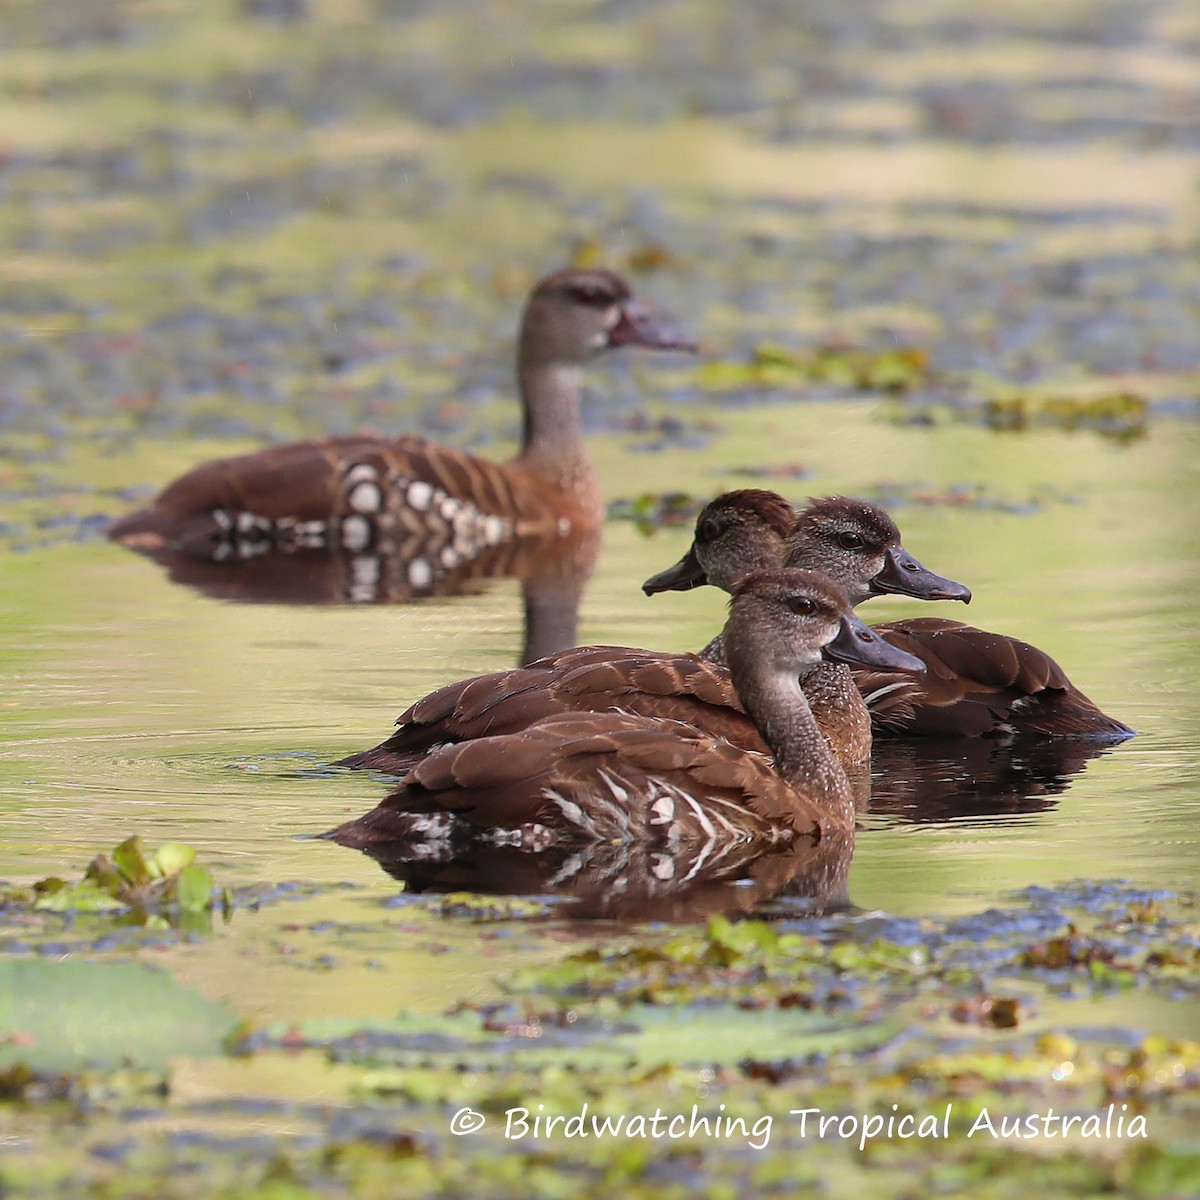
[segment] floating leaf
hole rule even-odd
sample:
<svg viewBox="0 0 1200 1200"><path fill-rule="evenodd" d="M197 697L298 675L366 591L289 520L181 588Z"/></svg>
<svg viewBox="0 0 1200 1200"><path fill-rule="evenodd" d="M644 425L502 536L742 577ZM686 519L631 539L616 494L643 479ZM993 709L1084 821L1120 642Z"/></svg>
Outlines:
<svg viewBox="0 0 1200 1200"><path fill-rule="evenodd" d="M144 925L168 927L184 914L188 929L205 930L212 924L207 915L217 902L228 915L231 903L226 892L214 902L214 883L210 871L195 862L195 849L179 843L166 843L149 859L140 838L134 836L121 843L113 852L111 860L101 853L91 861L82 880L74 885L53 877L34 884L35 907L47 911L68 911L99 912L129 909L133 920ZM202 912L206 919L202 921L195 919Z"/></svg>
<svg viewBox="0 0 1200 1200"><path fill-rule="evenodd" d="M193 864L185 867L179 872L175 887L175 896L180 909L186 913L205 912L212 907L214 886L212 876L208 869L198 865Z"/></svg>
<svg viewBox="0 0 1200 1200"><path fill-rule="evenodd" d="M141 838L135 834L113 849L112 861L125 880L134 886L142 886L151 882L154 875L146 858Z"/></svg>
<svg viewBox="0 0 1200 1200"><path fill-rule="evenodd" d="M655 243L648 243L631 251L627 258L628 269L634 272L647 273L668 268L676 268L681 265L680 260L665 246Z"/></svg>
<svg viewBox="0 0 1200 1200"><path fill-rule="evenodd" d="M894 347L878 350L837 344L820 346L808 351L795 351L770 343L756 346L747 363L714 362L703 365L696 373L696 382L703 388L716 391L756 388L778 390L802 390L814 383L855 391L901 392L910 390L927 381L929 374L929 355L926 350L914 347Z"/></svg>
<svg viewBox="0 0 1200 1200"><path fill-rule="evenodd" d="M220 1053L223 1039L236 1026L235 1018L227 1009L176 983L170 976L137 963L102 963L71 959L62 962L16 959L0 963L0 1067L23 1062L38 1071L75 1070L92 1064L113 1067L131 1063L141 1066L162 1066L175 1055L205 1056Z"/></svg>
<svg viewBox="0 0 1200 1200"><path fill-rule="evenodd" d="M895 1025L879 1022L849 1025L798 1008L752 1011L725 1005L688 1008L685 1021L676 1009L639 1005L623 1010L618 1024L593 1020L560 1027L530 1021L491 1028L475 1012L460 1012L438 1017L404 1014L387 1021L328 1019L272 1028L252 1036L244 1049L325 1047L340 1060L392 1065L431 1063L441 1058L483 1069L515 1056L525 1067L570 1065L582 1069L635 1065L645 1069L668 1065L723 1065L763 1057L765 1046L773 1059L877 1046L896 1033Z"/></svg>
<svg viewBox="0 0 1200 1200"><path fill-rule="evenodd" d="M571 251L570 260L572 265L579 268L588 269L602 267L606 259L606 253L602 244L594 238L584 238L576 242Z"/></svg>
<svg viewBox="0 0 1200 1200"><path fill-rule="evenodd" d="M60 886L44 890L35 901L34 906L36 910L60 912L72 911L85 912L105 912L123 909L127 907L122 901L116 898L90 878L86 878L74 884L66 884L60 880L55 880Z"/></svg>
<svg viewBox="0 0 1200 1200"><path fill-rule="evenodd" d="M657 493L645 492L635 497L615 500L610 504L608 514L611 519L633 520L640 532L648 534L661 527L673 527L690 524L694 520L706 500L688 493L680 492Z"/></svg>
<svg viewBox="0 0 1200 1200"><path fill-rule="evenodd" d="M196 853L192 847L178 843L166 843L158 848L150 864L160 877L179 874L196 862Z"/></svg>
<svg viewBox="0 0 1200 1200"><path fill-rule="evenodd" d="M85 878L112 897L118 897L124 890L126 886L126 879L121 873L105 855L101 854L95 857L88 867L85 873Z"/></svg>

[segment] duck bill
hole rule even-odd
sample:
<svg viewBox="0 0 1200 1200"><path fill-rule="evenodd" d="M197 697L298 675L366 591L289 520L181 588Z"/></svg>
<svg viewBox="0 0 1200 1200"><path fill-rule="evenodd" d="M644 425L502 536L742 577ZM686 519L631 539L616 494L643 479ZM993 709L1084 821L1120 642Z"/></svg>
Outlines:
<svg viewBox="0 0 1200 1200"><path fill-rule="evenodd" d="M616 325L609 331L608 342L610 346L638 346L655 349L684 351L694 353L698 351L698 345L693 339L636 300L627 300L621 304L621 315Z"/></svg>
<svg viewBox="0 0 1200 1200"><path fill-rule="evenodd" d="M642 586L643 592L648 596L671 590L687 590L708 584L706 573L697 558L694 544L678 563L646 580Z"/></svg>
<svg viewBox="0 0 1200 1200"><path fill-rule="evenodd" d="M958 600L968 604L973 595L966 586L932 572L901 547L895 547L887 550L885 566L871 581L871 596L888 593L905 595L924 600Z"/></svg>
<svg viewBox="0 0 1200 1200"><path fill-rule="evenodd" d="M833 640L824 646L822 652L825 657L834 661L891 670L897 670L919 674L925 673L926 667L922 660L889 644L870 627L856 617L843 613L839 630Z"/></svg>

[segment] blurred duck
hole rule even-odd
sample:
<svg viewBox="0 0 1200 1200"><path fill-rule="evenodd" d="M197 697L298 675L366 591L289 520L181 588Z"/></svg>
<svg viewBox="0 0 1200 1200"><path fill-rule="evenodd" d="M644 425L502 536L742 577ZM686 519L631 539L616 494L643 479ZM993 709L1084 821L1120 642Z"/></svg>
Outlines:
<svg viewBox="0 0 1200 1200"><path fill-rule="evenodd" d="M241 561L274 551L318 550L356 554L418 539L432 554L409 563L412 587L420 589L434 569L449 569L506 541L548 535L564 538L597 528L603 519L602 491L581 436L579 398L584 365L596 354L619 345L694 351L696 346L637 301L624 279L607 270L565 269L544 277L534 288L524 309L517 349L517 375L524 416L523 448L513 462L498 464L412 436L347 435L297 442L200 465L171 484L148 506L115 522L108 536L135 549L151 553L166 548L217 561Z"/></svg>
<svg viewBox="0 0 1200 1200"><path fill-rule="evenodd" d="M1042 651L1026 643L946 618L908 618L872 626L882 638L926 663L925 674L852 667L854 682L868 705L874 734L962 737L1028 735L1120 741L1135 731L1105 714L1071 683L1057 663ZM814 501L789 523L790 506L773 492L743 491L721 495L699 514L692 548L676 566L645 582L646 593L689 588L709 583L728 591L745 568L783 563L792 567L819 567L845 586L853 604L886 592L903 592L929 599L970 599L969 590L933 576L902 550L895 525L880 508L862 501L833 497ZM708 661L724 661L719 637L701 653ZM881 564L877 575L865 573L872 563Z"/></svg>
<svg viewBox="0 0 1200 1200"><path fill-rule="evenodd" d="M322 836L359 849L401 843L441 860L476 841L540 852L553 845L606 841L698 846L706 863L736 853L748 842L779 846L800 837L853 828L854 805L847 777L814 720L802 689L805 677L825 659L870 664L882 669L917 665L878 638L852 614L845 591L816 572L780 569L751 572L734 589L724 636L730 675L740 702L760 732L771 756L741 749L697 726L618 711L559 713L517 730L436 747L416 764L399 787L374 810Z"/></svg>

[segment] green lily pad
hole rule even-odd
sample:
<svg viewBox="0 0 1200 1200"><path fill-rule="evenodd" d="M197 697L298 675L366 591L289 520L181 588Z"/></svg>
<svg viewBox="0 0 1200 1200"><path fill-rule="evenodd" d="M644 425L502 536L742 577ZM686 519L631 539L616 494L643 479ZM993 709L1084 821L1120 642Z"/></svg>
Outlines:
<svg viewBox="0 0 1200 1200"><path fill-rule="evenodd" d="M156 877L146 857L141 838L135 835L122 842L113 850L112 861L126 881L135 887L147 885Z"/></svg>
<svg viewBox="0 0 1200 1200"><path fill-rule="evenodd" d="M213 880L210 870L201 866L193 864L184 867L179 871L176 883L176 898L181 910L186 913L207 912L213 904Z"/></svg>
<svg viewBox="0 0 1200 1200"><path fill-rule="evenodd" d="M192 847L179 843L165 843L159 847L148 865L158 878L179 874L195 863L196 853Z"/></svg>
<svg viewBox="0 0 1200 1200"><path fill-rule="evenodd" d="M22 1063L39 1072L69 1071L91 1066L118 1067L130 1064L143 1067L162 1067L173 1055L208 1056L221 1053L223 1040L237 1023L229 1010L176 983L170 976L137 963L103 963L69 960L60 962L17 959L0 962L0 1067Z"/></svg>
<svg viewBox="0 0 1200 1200"><path fill-rule="evenodd" d="M689 1010L685 1021L676 1010L644 1005L623 1012L618 1022L588 1022L584 1028L541 1027L535 1023L500 1030L485 1028L478 1014L465 1011L439 1017L405 1014L384 1021L322 1020L272 1028L254 1036L247 1049L324 1047L341 1059L387 1065L435 1064L442 1059L482 1069L505 1061L518 1062L525 1067L570 1065L577 1069L630 1066L652 1069L664 1066L723 1066L757 1059L785 1060L842 1050L859 1050L881 1045L897 1032L897 1024L881 1022L848 1025L800 1009L751 1011L723 1004Z"/></svg>

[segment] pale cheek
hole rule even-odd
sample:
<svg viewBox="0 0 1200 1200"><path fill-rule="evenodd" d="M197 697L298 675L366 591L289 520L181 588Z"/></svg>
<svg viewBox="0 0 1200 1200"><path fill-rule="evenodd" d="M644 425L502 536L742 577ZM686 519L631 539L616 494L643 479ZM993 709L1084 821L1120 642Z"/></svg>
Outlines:
<svg viewBox="0 0 1200 1200"><path fill-rule="evenodd" d="M595 335L591 340L590 344L593 349L602 349L610 345L610 337L612 332L620 322L622 313L618 307L612 307L606 311L603 330Z"/></svg>

